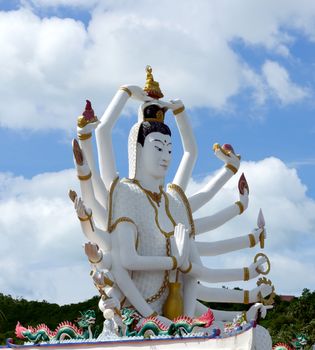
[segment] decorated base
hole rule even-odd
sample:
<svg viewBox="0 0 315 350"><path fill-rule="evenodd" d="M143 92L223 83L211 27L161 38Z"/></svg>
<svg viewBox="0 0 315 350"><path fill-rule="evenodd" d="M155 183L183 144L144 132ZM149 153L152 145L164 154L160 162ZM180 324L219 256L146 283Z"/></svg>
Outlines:
<svg viewBox="0 0 315 350"><path fill-rule="evenodd" d="M241 333L224 338L212 338L208 336L198 336L196 333L194 336L172 337L153 337L149 338L137 337L125 337L102 341L94 340L86 340L82 341L74 340L67 340L56 343L42 343L38 345L27 343L24 345L14 345L8 341L6 348L37 349L40 347L48 347L51 349L67 349L71 347L71 349L98 349L102 348L107 349L139 349L171 349L185 349L189 350L206 349L214 349L255 350L254 339L256 328L252 327Z"/></svg>

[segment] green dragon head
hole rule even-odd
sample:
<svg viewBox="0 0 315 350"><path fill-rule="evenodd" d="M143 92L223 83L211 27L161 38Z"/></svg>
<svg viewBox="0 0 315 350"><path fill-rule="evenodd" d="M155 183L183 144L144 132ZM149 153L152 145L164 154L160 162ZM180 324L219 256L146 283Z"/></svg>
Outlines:
<svg viewBox="0 0 315 350"><path fill-rule="evenodd" d="M291 343L294 347L294 348L298 349L302 349L306 344L307 346L307 340L308 340L306 335L302 334L297 334L295 339L292 340Z"/></svg>
<svg viewBox="0 0 315 350"><path fill-rule="evenodd" d="M80 328L86 328L95 323L96 318L94 310L88 310L84 312L81 312L80 310L80 317L76 320Z"/></svg>
<svg viewBox="0 0 315 350"><path fill-rule="evenodd" d="M131 326L134 322L138 322L139 321L141 317L140 316L135 309L129 308L123 308L121 312L122 318L122 322L127 326Z"/></svg>

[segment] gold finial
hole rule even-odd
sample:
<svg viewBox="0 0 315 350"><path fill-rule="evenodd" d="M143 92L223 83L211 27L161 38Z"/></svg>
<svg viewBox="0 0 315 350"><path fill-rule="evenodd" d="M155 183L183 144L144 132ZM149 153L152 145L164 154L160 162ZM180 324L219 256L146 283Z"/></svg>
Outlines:
<svg viewBox="0 0 315 350"><path fill-rule="evenodd" d="M145 86L143 90L147 92L147 95L153 98L158 99L163 97L164 96L160 89L159 84L158 82L154 81L154 79L152 73L152 67L149 65L147 65L146 68L146 82Z"/></svg>

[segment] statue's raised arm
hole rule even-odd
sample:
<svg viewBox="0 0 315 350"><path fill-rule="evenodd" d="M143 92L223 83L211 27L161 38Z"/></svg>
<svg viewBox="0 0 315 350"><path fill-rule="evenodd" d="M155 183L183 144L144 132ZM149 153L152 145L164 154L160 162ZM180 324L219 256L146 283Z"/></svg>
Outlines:
<svg viewBox="0 0 315 350"><path fill-rule="evenodd" d="M172 105L170 108L172 109L181 138L184 153L172 183L181 187L183 191L186 191L187 186L192 174L193 169L198 155L198 151L193 132L189 118L186 112L185 107L181 100L172 100Z"/></svg>
<svg viewBox="0 0 315 350"><path fill-rule="evenodd" d="M221 226L236 216L242 214L246 210L248 206L248 202L249 188L244 174L242 174L239 180L239 186L238 184L239 192L239 200L227 207L213 214L206 217L195 219L195 231L196 235L204 233L215 229Z"/></svg>
<svg viewBox="0 0 315 350"><path fill-rule="evenodd" d="M107 189L109 189L112 183L117 176L117 172L112 143L112 130L120 115L129 97L131 97L142 102L144 102L152 100L140 87L132 85L126 85L121 87L116 93L114 97L105 111L96 130L96 137L101 177Z"/></svg>
<svg viewBox="0 0 315 350"><path fill-rule="evenodd" d="M93 170L94 175L92 175L92 171L89 165L85 156L85 152L81 149L76 139L74 139L72 146L73 146L74 162L76 169L78 178L80 182L81 195L85 203L88 207L92 209L95 219L98 225L101 229L106 230L107 228L108 213L107 210L107 199L108 195L107 191L100 178L95 168ZM93 158L92 154L88 152L90 156L89 159ZM88 151L89 145L87 148L85 143L85 150ZM98 194L98 199L97 196L97 192ZM94 177L94 181L92 180Z"/></svg>
<svg viewBox="0 0 315 350"><path fill-rule="evenodd" d="M78 117L77 126L77 136L84 155L85 166L81 166L78 161L78 157L75 155L79 153L79 146L75 141L73 144L73 149L75 157L75 163L79 179L81 180L80 185L84 201L92 208L99 204L106 209L107 205L107 191L102 181L98 170L96 166L93 151L92 139L93 133L99 123L97 116L95 115L90 101L86 99L86 106L84 111L81 116ZM99 223L102 221L103 216L98 216L99 212L95 212L95 217ZM93 194L90 190L89 182L91 183L93 190ZM84 180L90 180L85 183Z"/></svg>
<svg viewBox="0 0 315 350"><path fill-rule="evenodd" d="M204 186L201 190L189 197L189 200L192 212L196 211L214 197L215 195L233 175L237 173L240 163L240 156L235 154L233 149L231 145L226 144L221 147L219 144L215 144L213 147L216 156L226 164L224 166L209 183Z"/></svg>

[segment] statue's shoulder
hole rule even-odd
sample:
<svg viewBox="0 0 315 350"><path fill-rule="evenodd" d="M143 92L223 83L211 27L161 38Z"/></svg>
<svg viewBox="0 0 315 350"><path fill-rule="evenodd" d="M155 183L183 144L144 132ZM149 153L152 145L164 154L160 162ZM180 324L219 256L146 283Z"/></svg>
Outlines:
<svg viewBox="0 0 315 350"><path fill-rule="evenodd" d="M187 205L189 205L189 203L186 195L183 189L179 186L175 184L168 184L167 187L166 191L168 195L170 198L171 199L175 201L180 202L186 206Z"/></svg>
<svg viewBox="0 0 315 350"><path fill-rule="evenodd" d="M137 214L137 208L143 201L143 194L141 190L132 180L125 178L120 179L116 179L113 183L110 189L109 197L109 201L110 215L113 219L123 216L127 216L135 218Z"/></svg>
<svg viewBox="0 0 315 350"><path fill-rule="evenodd" d="M138 185L134 182L136 181L127 178L123 178L118 180L116 184L113 186L113 190L112 190L114 197L114 198L121 199L128 199L128 201L132 200L137 197L141 196L142 192Z"/></svg>
<svg viewBox="0 0 315 350"><path fill-rule="evenodd" d="M183 210L186 214L185 216L187 220L186 222L182 222L188 227L190 227L190 236L195 237L195 229L194 222L190 205L189 201L183 189L179 186L175 184L168 184L166 191L170 202L170 206L173 210L175 217L176 215L180 223L183 219Z"/></svg>

